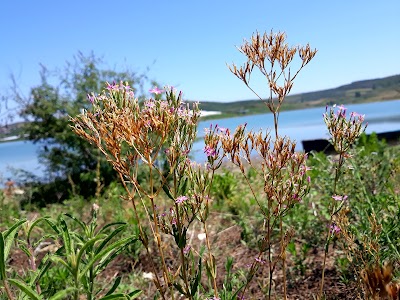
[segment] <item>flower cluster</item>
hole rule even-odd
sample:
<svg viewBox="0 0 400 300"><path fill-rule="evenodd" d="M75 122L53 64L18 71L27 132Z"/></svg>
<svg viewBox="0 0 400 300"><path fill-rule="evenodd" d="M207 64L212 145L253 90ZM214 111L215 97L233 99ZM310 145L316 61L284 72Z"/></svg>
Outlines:
<svg viewBox="0 0 400 300"><path fill-rule="evenodd" d="M250 165L256 170L260 171L264 180L264 192L266 195L269 203L269 207L273 208L274 214L279 215L284 213L295 204L301 201L305 194L308 193L310 178L307 173L310 169L306 164L307 156L305 153L295 151L296 144L289 139L279 137L273 142L269 133L264 133L261 131L257 133L251 132L245 133L245 125L237 128L232 136L229 131L221 135L221 146L226 156L245 173L245 165ZM261 165L261 171L258 166Z"/></svg>
<svg viewBox="0 0 400 300"><path fill-rule="evenodd" d="M128 83L107 84L103 92L99 95L92 94L87 97L92 104L92 111L85 111L72 120L74 124L73 130L91 143L97 146L118 173L135 184L138 190L144 192L136 178L136 169L142 162L152 167L162 151L166 154L170 167L173 168L184 161L190 151L197 132L197 122L200 116L200 111L197 104L193 104L192 108L182 102L182 93L176 94L173 89L161 90L157 88L149 90L158 96L165 95L165 100L160 98L156 100L152 98L145 100L142 105L135 96ZM158 175L162 175L162 170L157 170Z"/></svg>
<svg viewBox="0 0 400 300"><path fill-rule="evenodd" d="M335 149L339 153L344 153L348 151L350 147L366 129L367 124L364 125L364 121L365 115L361 115L352 111L348 120L346 114L347 109L342 105L338 106L335 105L328 110L328 106L326 107L326 111L323 115L323 117L329 132L331 142Z"/></svg>

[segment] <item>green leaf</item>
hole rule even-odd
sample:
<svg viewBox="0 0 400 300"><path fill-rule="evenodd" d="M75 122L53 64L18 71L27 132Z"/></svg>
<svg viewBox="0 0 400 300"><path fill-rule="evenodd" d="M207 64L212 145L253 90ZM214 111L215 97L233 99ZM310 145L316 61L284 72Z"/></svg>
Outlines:
<svg viewBox="0 0 400 300"><path fill-rule="evenodd" d="M20 244L19 247L28 257L28 258L32 258L30 257L32 256L29 250L24 244Z"/></svg>
<svg viewBox="0 0 400 300"><path fill-rule="evenodd" d="M58 292L50 298L48 299L51 300L57 300L65 298L65 297L70 295L75 289L74 287L71 287L67 288Z"/></svg>
<svg viewBox="0 0 400 300"><path fill-rule="evenodd" d="M175 201L175 199L171 194L168 188L167 184L164 184L162 187L164 191L166 194L170 199Z"/></svg>
<svg viewBox="0 0 400 300"><path fill-rule="evenodd" d="M202 258L200 257L199 259L198 266L195 279L192 285L191 286L191 296L194 297L197 292L199 284L201 278L202 268Z"/></svg>
<svg viewBox="0 0 400 300"><path fill-rule="evenodd" d="M49 217L41 217L33 222L30 226L27 233L27 237L28 241L30 240L30 236L33 229L37 224L43 221L47 223L58 235L60 232L56 225L56 221L53 220Z"/></svg>
<svg viewBox="0 0 400 300"><path fill-rule="evenodd" d="M4 280L6 279L5 266L5 246L4 242L3 233L0 232L0 280Z"/></svg>
<svg viewBox="0 0 400 300"><path fill-rule="evenodd" d="M84 276L84 275L96 262L97 261L101 259L104 261L107 257L109 255L115 250L121 247L123 247L130 243L131 243L137 240L138 239L133 239L130 237L123 239L112 244L107 247L90 259L87 263L85 267L82 271L80 275L80 277Z"/></svg>
<svg viewBox="0 0 400 300"><path fill-rule="evenodd" d="M83 246L79 251L77 256L76 265L76 269L79 269L79 267L81 260L82 255L83 255L87 248L94 244L95 242L104 238L104 236L103 235L99 235L86 242Z"/></svg>
<svg viewBox="0 0 400 300"><path fill-rule="evenodd" d="M110 299L114 300L116 299L119 300L127 300L131 299L124 294L120 293L121 294L117 294L105 296L99 299L102 300L112 300Z"/></svg>
<svg viewBox="0 0 400 300"><path fill-rule="evenodd" d="M31 299L36 300L42 300L41 296L24 282L21 281L17 279L8 279L9 282L18 288L24 293Z"/></svg>
<svg viewBox="0 0 400 300"><path fill-rule="evenodd" d="M107 292L105 296L111 295L116 289L119 285L121 281L122 277L118 276L120 277L117 277L113 285L109 291Z"/></svg>
<svg viewBox="0 0 400 300"><path fill-rule="evenodd" d="M109 255L105 257L101 260L100 261L96 267L96 271L95 269L96 274L99 273L104 270L111 261L114 260L115 257L122 252L129 243L126 244L115 251L114 251Z"/></svg>
<svg viewBox="0 0 400 300"><path fill-rule="evenodd" d="M56 256L53 256L52 258L51 256L51 260L56 263L60 263L66 267L66 268L70 273L72 275L74 274L72 269L70 265L61 258Z"/></svg>
<svg viewBox="0 0 400 300"><path fill-rule="evenodd" d="M22 224L26 222L25 218L24 220L19 221L13 225L7 230L3 233L4 239L4 240L8 240L7 239L9 235L14 235L13 231L14 233Z"/></svg>
<svg viewBox="0 0 400 300"><path fill-rule="evenodd" d="M112 226L119 225L125 225L128 223L124 222L112 222L114 223L110 223L101 228L102 229L98 232L101 233L107 229Z"/></svg>
<svg viewBox="0 0 400 300"><path fill-rule="evenodd" d="M11 247L13 241L17 233L19 228L22 224L26 222L26 220L20 220L3 233L0 232L1 237L0 238L0 279L3 280L6 278L5 273L5 268L6 270L5 264L9 254Z"/></svg>
<svg viewBox="0 0 400 300"><path fill-rule="evenodd" d="M186 296L186 292L184 291L182 286L178 283L174 283L173 285L181 294Z"/></svg>
<svg viewBox="0 0 400 300"><path fill-rule="evenodd" d="M138 297L142 292L142 290L138 290L140 289L133 291L128 294L130 297L130 299L134 299Z"/></svg>
<svg viewBox="0 0 400 300"><path fill-rule="evenodd" d="M188 179L189 178L185 178L184 183L183 181L183 185L180 186L180 194L184 195L184 193L185 195L187 191Z"/></svg>
<svg viewBox="0 0 400 300"><path fill-rule="evenodd" d="M72 219L73 220L85 231L87 226L81 221L75 217L68 213L64 213L64 215Z"/></svg>
<svg viewBox="0 0 400 300"><path fill-rule="evenodd" d="M66 252L66 256L68 257L72 254L71 237L69 232L68 227L64 219L60 217L60 223L62 231L62 236Z"/></svg>
<svg viewBox="0 0 400 300"><path fill-rule="evenodd" d="M95 251L95 254L99 253L112 238L124 229L125 229L127 225L126 224L121 226L120 226L117 228L106 237Z"/></svg>

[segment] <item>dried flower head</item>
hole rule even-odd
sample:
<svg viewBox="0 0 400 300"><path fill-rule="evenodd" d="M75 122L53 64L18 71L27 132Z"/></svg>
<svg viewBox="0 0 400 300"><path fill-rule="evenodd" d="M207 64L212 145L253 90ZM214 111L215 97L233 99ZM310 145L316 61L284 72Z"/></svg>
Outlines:
<svg viewBox="0 0 400 300"><path fill-rule="evenodd" d="M154 170L158 176L163 176L162 170L155 163L161 153L165 154L170 168L174 169L185 161L197 134L197 123L200 116L200 111L197 104L193 104L192 108L182 102L182 93L177 94L172 89L164 91L157 88L152 89L152 93L159 95L164 92L166 99L147 99L142 105L134 96L129 85L121 82L120 84L108 84L100 95L91 95L89 100L93 103L91 111L84 110L83 113L71 119L74 124L73 129L77 134L98 147L122 178L127 179L139 190L144 192L136 177L138 166L143 163ZM161 189L160 185L157 191Z"/></svg>
<svg viewBox="0 0 400 300"><path fill-rule="evenodd" d="M348 151L350 147L359 137L365 130L367 126L367 124L364 125L364 120L365 116L352 112L347 120L346 113L347 109L342 105L337 107L335 106L331 107L328 112L328 107L326 107L326 111L323 115L324 120L328 129L330 137L330 140L335 149L339 153L344 153Z"/></svg>

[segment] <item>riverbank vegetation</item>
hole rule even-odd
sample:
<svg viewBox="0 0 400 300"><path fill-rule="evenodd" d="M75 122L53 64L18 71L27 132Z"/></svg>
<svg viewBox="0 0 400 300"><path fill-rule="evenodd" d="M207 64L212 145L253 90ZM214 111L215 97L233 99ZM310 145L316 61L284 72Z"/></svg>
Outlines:
<svg viewBox="0 0 400 300"><path fill-rule="evenodd" d="M41 203L34 196L36 186L27 189L24 195L12 196L12 186L1 195L0 274L2 299L165 299L398 299L400 295L399 219L400 215L399 146L388 147L374 135L367 137L363 134L366 125L362 112L349 112L344 105L327 107L321 119L327 126L335 154L296 152L293 140L279 135L279 113L296 78L317 53L309 46L290 47L286 42L285 33L256 33L238 49L246 58L245 65L230 65L230 71L251 89L250 76L257 69L266 79L272 96L261 100L274 120L274 128L266 132L247 131L244 123L233 132L217 126L209 127L204 139L205 165L190 161L189 152L196 137L199 105L183 103L182 94L171 87L151 89L152 97L139 101L131 84L126 81L108 82L101 92L89 91L84 110L71 115L70 129L93 154L92 177L71 177L69 168L80 162L78 148L71 149L70 164L58 170L69 185L65 198L58 198L56 191ZM114 176L107 183L101 164L110 165ZM86 195L82 193L88 187L93 190Z"/></svg>

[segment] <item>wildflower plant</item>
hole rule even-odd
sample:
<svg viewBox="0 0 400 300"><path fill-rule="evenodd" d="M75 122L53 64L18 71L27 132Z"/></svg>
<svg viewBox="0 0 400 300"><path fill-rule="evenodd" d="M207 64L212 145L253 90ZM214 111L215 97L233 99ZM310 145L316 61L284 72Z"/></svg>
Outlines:
<svg viewBox="0 0 400 300"><path fill-rule="evenodd" d="M246 132L246 125L240 125L232 135L229 130L218 133L223 153L230 161L240 169L263 216L264 222L263 234L259 239L258 243L259 253L252 263L245 283L242 287L241 295L245 294L248 285L261 265L267 262L268 272L268 299L271 299L273 275L278 264L281 263L284 276L284 297L287 298L286 285L286 250L294 231L290 228L284 228L283 220L288 211L301 202L303 197L308 193L310 179L307 174L306 154L295 151L296 143L288 138L280 136L278 132L279 113L285 98L289 93L293 85L294 80L304 66L308 64L316 54L316 50L312 50L309 45L302 47L290 47L286 42L286 35L280 32L276 33L271 32L262 35L258 33L254 34L251 39L237 49L247 57L247 61L241 68L235 65L229 66L230 71L242 81L260 100L265 101L267 107L273 115L274 121L274 132ZM255 67L266 78L269 90L269 96L265 99L252 89L250 82L250 78ZM247 177L247 168L254 169L263 180L264 184L261 192L255 189ZM294 73L292 65L296 54L300 57L300 64ZM214 149L214 154L219 152L213 143L208 143L206 138L206 145ZM280 237L277 245L273 242L276 235ZM214 141L210 137L208 141Z"/></svg>
<svg viewBox="0 0 400 300"><path fill-rule="evenodd" d="M93 105L92 109L72 119L74 131L93 145L97 146L118 173L127 193L125 199L131 201L134 209L139 229L139 238L145 248L153 269L156 287L163 299L174 299L176 291L191 299L197 294L202 271L193 269L196 265L189 262L191 246L187 244L187 232L192 223L197 219L201 221L205 230L209 256L207 266L213 276L213 294L217 297L215 261L212 255L205 224L208 216L209 197L213 171L193 163L189 160L189 153L197 134L197 122L200 116L200 112L197 102L190 107L182 101L182 93L177 94L174 88L168 86L164 91L156 87L150 90L155 96L140 103L133 93L128 83L108 84L102 94L89 96ZM169 243L168 236L172 236L179 262L172 265L167 265L166 250ZM147 177L139 182L138 175L139 168L146 168ZM139 204L143 206L148 219L142 220L138 211ZM150 250L155 245L159 255L156 259ZM165 195L169 200L163 202ZM159 277L159 269L163 275ZM148 237L149 231L153 238Z"/></svg>
<svg viewBox="0 0 400 300"><path fill-rule="evenodd" d="M339 234L341 230L337 223L336 217L343 207L348 199L348 195L340 194L338 184L339 179L343 170L343 167L346 161L351 158L350 150L360 136L365 130L368 124L364 124L365 116L354 112L352 112L348 118L346 114L347 110L343 105L337 106L335 105L328 110L328 106L326 107L326 111L323 115L323 118L328 130L330 138L330 141L338 155L338 158L335 163L335 172L333 186L333 194L330 199L328 207L329 217L329 223L326 235L324 254L323 266L319 296L320 300L322 298L325 274L326 260L328 253L330 241L335 235Z"/></svg>

